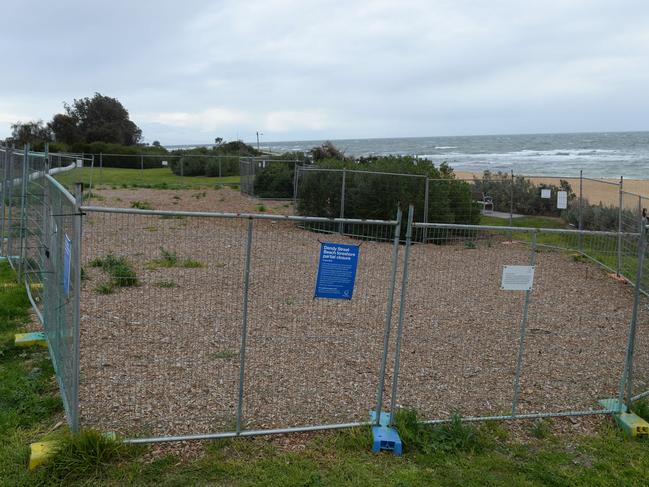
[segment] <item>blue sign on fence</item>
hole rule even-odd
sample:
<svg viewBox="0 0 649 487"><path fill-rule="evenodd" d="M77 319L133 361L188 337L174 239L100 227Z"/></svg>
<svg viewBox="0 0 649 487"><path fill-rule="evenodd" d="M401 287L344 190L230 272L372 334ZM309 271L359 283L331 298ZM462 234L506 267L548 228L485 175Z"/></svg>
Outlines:
<svg viewBox="0 0 649 487"><path fill-rule="evenodd" d="M63 283L65 295L68 296L70 288L70 276L71 254L71 240L66 233L64 236L64 255L63 278Z"/></svg>
<svg viewBox="0 0 649 487"><path fill-rule="evenodd" d="M359 246L324 242L321 245L319 264L316 282L315 293L315 297L335 299L352 299L359 254Z"/></svg>

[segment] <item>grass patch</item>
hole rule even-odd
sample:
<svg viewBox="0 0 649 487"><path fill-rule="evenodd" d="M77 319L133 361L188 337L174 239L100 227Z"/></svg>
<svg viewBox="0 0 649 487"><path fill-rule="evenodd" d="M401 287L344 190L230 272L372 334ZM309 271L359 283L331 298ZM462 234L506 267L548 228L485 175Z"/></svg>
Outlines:
<svg viewBox="0 0 649 487"><path fill-rule="evenodd" d="M111 282L103 282L105 283L101 283L95 287L95 292L99 294L106 295L111 294L115 291L115 287L113 283Z"/></svg>
<svg viewBox="0 0 649 487"><path fill-rule="evenodd" d="M541 228L569 228L565 221L557 217L531 216L523 216L525 217L513 218L511 226L514 227ZM486 215L482 215L480 221L480 225L497 226L510 226L508 218L499 218Z"/></svg>
<svg viewBox="0 0 649 487"><path fill-rule="evenodd" d="M267 210L266 206L263 204L258 204L256 207L257 211L262 212L266 212Z"/></svg>
<svg viewBox="0 0 649 487"><path fill-rule="evenodd" d="M649 400L646 398L642 398L632 404L631 411L644 420L649 422Z"/></svg>
<svg viewBox="0 0 649 487"><path fill-rule="evenodd" d="M133 267L125 257L119 257L109 254L103 258L97 258L90 262L90 266L93 267L100 268L110 276L111 280L109 284L115 287L128 287L137 286L139 283L136 273Z"/></svg>
<svg viewBox="0 0 649 487"><path fill-rule="evenodd" d="M160 219L184 219L185 217L186 216L180 215L173 215L165 214L160 216Z"/></svg>
<svg viewBox="0 0 649 487"><path fill-rule="evenodd" d="M131 203L131 208L146 210L152 210L154 209L150 203L146 201L143 201L137 200Z"/></svg>
<svg viewBox="0 0 649 487"><path fill-rule="evenodd" d="M118 441L107 438L99 432L91 430L87 430L75 435L68 435L57 439L57 452L39 469L38 474L54 484L67 485L90 478L101 478L106 476L106 471L114 467L117 462L123 461L134 456L136 449L129 447Z"/></svg>
<svg viewBox="0 0 649 487"><path fill-rule="evenodd" d="M156 270L162 268L171 268L175 267L188 268L199 268L204 267L203 263L199 261L191 259L180 259L176 252L167 250L161 246L160 251L160 257L151 261L146 264L146 268L149 270Z"/></svg>
<svg viewBox="0 0 649 487"><path fill-rule="evenodd" d="M174 288L178 287L176 283L174 281L166 280L162 280L164 281L159 281L152 284L156 287L163 288Z"/></svg>
<svg viewBox="0 0 649 487"><path fill-rule="evenodd" d="M213 187L217 184L238 183L240 179L239 176L221 177L223 178L202 176L186 177L174 175L170 168L153 168L142 171L138 169L104 168L100 171L96 168L83 167L60 173L54 176L60 183L69 188L73 187L76 182L83 182L89 186L91 173L94 187L108 186L114 189L119 187L126 188L132 187L139 188L168 189L186 189L209 188Z"/></svg>
<svg viewBox="0 0 649 487"><path fill-rule="evenodd" d="M213 356L216 359L230 359L234 358L238 356L238 353L233 351L227 350L223 350L225 351L220 351L215 353Z"/></svg>

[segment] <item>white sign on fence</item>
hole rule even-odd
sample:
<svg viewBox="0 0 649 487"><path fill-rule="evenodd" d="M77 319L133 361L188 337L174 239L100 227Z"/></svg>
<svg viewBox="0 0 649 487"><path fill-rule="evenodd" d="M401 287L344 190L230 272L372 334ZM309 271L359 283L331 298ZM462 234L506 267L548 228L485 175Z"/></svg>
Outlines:
<svg viewBox="0 0 649 487"><path fill-rule="evenodd" d="M503 268L501 286L501 290L525 291L532 290L535 266L505 265Z"/></svg>
<svg viewBox="0 0 649 487"><path fill-rule="evenodd" d="M546 199L550 199L551 197L551 190L549 189L541 189L541 198Z"/></svg>
<svg viewBox="0 0 649 487"><path fill-rule="evenodd" d="M162 166L164 167L168 166L168 161L164 160L162 162Z"/></svg>
<svg viewBox="0 0 649 487"><path fill-rule="evenodd" d="M78 168L82 168L83 166L83 159L76 159L76 167Z"/></svg>
<svg viewBox="0 0 649 487"><path fill-rule="evenodd" d="M560 209L566 209L567 207L567 192L565 191L559 191L557 194L557 208Z"/></svg>

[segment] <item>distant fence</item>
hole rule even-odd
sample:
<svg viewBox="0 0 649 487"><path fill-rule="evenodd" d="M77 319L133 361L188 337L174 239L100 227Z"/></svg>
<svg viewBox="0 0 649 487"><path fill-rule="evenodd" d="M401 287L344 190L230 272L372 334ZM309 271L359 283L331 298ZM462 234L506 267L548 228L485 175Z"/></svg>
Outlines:
<svg viewBox="0 0 649 487"><path fill-rule="evenodd" d="M625 410L635 400L649 395L647 286L647 221L629 216L628 229L609 231L555 229L417 222L412 205L404 222L399 210L390 220L146 210L85 206L48 175L52 155L2 148L2 253L17 270L46 333L69 424L75 432L81 426L121 432L132 443L230 437L342 428L377 423L369 418L369 410L397 412L402 408L416 408L427 422L446 422L457 412L468 420L515 419L603 414ZM325 252L338 252L352 263L333 269L322 265ZM614 269L620 259L627 285L600 272L602 267ZM351 284L338 299L329 299L339 279ZM614 397L627 406L598 407L598 399ZM322 270L332 280L318 292L315 285Z"/></svg>
<svg viewBox="0 0 649 487"><path fill-rule="evenodd" d="M73 432L79 429L79 311L81 280L80 256L81 216L78 201L50 175L52 161L56 160L59 167L70 169L76 167L84 159L81 155L37 153L26 148L20 151L0 146L0 174L2 174L0 222L0 252L17 272L19 283L24 284L34 310L44 330L68 422Z"/></svg>

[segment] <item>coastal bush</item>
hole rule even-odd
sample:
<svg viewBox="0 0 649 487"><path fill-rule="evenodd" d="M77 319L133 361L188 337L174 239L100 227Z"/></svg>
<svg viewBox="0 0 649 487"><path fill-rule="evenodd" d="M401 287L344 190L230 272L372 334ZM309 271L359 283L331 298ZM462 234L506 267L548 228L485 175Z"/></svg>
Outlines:
<svg viewBox="0 0 649 487"><path fill-rule="evenodd" d="M583 229L597 231L618 231L618 226L619 210L617 206L604 205L600 203L596 205L590 204L588 200L583 198L581 208ZM580 207L578 199L569 203L568 209L562 213L562 218L577 229L579 226L579 215ZM622 209L622 222L632 222L638 219L637 213L627 209Z"/></svg>
<svg viewBox="0 0 649 487"><path fill-rule="evenodd" d="M275 163L269 162L266 167L261 169L255 174L254 187L254 191L256 196L264 198L289 198L293 196L293 185L295 169L295 163L287 163L279 162Z"/></svg>
<svg viewBox="0 0 649 487"><path fill-rule="evenodd" d="M541 216L561 216L562 210L556 208L556 198L547 199L541 198L541 189L550 189L555 196L558 191L566 191L568 195L568 202L574 201L576 197L569 183L564 180L560 180L560 185L542 184L536 185L529 180L522 176L515 176L513 182L509 174L500 172L494 174L489 171L485 171L481 179L474 177L473 185L475 193L484 193L492 198L495 210L509 212L513 193L513 212L519 214Z"/></svg>
<svg viewBox="0 0 649 487"><path fill-rule="evenodd" d="M408 156L385 156L362 159L358 163L331 159L318 162L311 167L326 169L345 169L345 187L344 216L348 218L371 219L394 219L397 207L406 211L411 203L415 208L414 221L424 221L425 177L429 177L429 200L427 220L431 222L478 224L480 217L479 205L472 199L471 187L468 183L456 180L452 169L444 163L437 168L431 161L418 159ZM341 206L342 171L307 171L300 179L297 212L303 215L313 215L329 217L339 217Z"/></svg>

